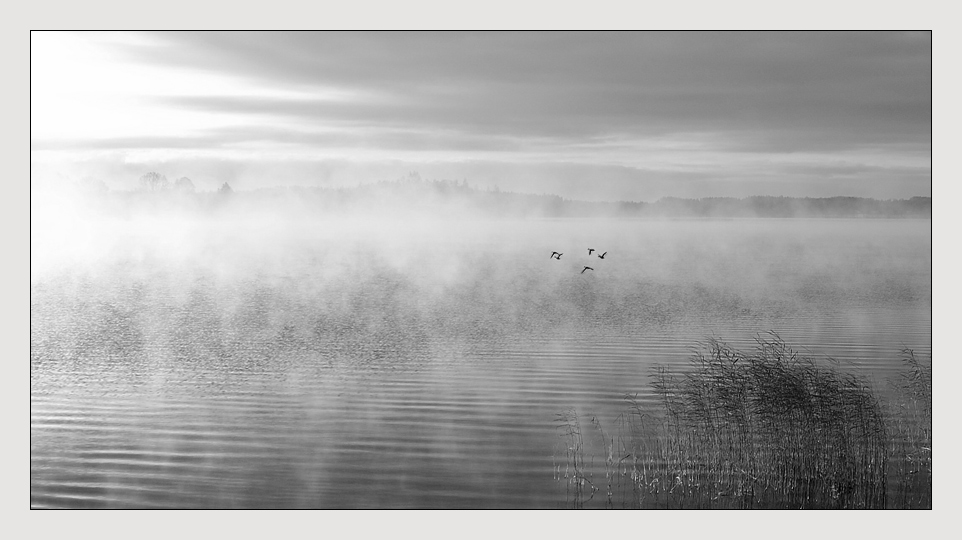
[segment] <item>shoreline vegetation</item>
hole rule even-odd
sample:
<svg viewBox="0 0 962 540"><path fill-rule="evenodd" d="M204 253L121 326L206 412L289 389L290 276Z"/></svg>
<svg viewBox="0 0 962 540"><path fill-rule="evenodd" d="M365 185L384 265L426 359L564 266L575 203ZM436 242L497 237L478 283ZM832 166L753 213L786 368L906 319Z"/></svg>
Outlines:
<svg viewBox="0 0 962 540"><path fill-rule="evenodd" d="M931 218L931 197L886 200L842 196L818 198L775 196L685 198L665 197L653 202L624 201L600 202L573 200L550 194L528 194L475 187L466 181L423 180L415 174L395 181L385 181L344 188L290 186L235 191L226 181L216 191L197 191L189 178L184 177L170 183L160 174L152 173L142 177L140 183L130 190L109 190L102 181L84 180L58 192L46 187L43 195L61 195L94 211L119 214L169 212L181 212L216 215L225 213L232 209L254 214L283 213L293 216L333 217L373 213L384 215L419 215L450 218L479 217L589 218L593 217L652 218Z"/></svg>
<svg viewBox="0 0 962 540"><path fill-rule="evenodd" d="M625 508L739 509L932 509L932 424L931 363L922 363L909 348L903 351L904 369L887 402L882 402L864 380L839 368L830 358L824 363L798 354L773 333L758 337L754 351L738 351L715 339L699 344L687 369L676 373L665 367L656 367L652 389L660 399L660 411L641 406L634 396L626 397L627 409L619 418L617 438L606 431L595 417L587 433L575 411L564 411L557 419L566 448L564 465L556 465L555 480L565 483L567 507L584 508L589 501L612 509L617 501ZM603 463L595 465L594 455L586 452L586 442L592 435L601 442Z"/></svg>

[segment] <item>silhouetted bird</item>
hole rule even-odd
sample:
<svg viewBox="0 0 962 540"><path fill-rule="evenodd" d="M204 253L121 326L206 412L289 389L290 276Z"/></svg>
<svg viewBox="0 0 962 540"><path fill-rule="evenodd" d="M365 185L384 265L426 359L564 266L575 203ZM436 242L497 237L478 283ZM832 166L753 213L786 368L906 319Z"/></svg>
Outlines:
<svg viewBox="0 0 962 540"><path fill-rule="evenodd" d="M599 259L604 259L607 253L608 252L605 252L597 257L601 258Z"/></svg>
<svg viewBox="0 0 962 540"><path fill-rule="evenodd" d="M594 269L590 267L586 266L585 266L581 273L582 274L587 270L591 270L593 271Z"/></svg>
<svg viewBox="0 0 962 540"><path fill-rule="evenodd" d="M593 251L596 251L592 248L589 248L588 251L589 256L591 255Z"/></svg>
<svg viewBox="0 0 962 540"><path fill-rule="evenodd" d="M548 258L553 258L560 257L561 254L553 251L550 257Z"/></svg>

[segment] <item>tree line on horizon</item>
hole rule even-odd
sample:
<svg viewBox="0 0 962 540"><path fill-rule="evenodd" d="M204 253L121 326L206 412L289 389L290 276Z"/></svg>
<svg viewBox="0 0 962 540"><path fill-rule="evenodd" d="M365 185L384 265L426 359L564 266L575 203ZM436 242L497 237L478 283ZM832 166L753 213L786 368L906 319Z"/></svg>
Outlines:
<svg viewBox="0 0 962 540"><path fill-rule="evenodd" d="M468 211L497 216L578 217L700 217L718 218L761 217L893 218L902 217L931 217L931 197L886 200L852 196L816 197L767 196L686 198L666 197L653 202L626 201L598 202L568 199L552 194L533 194L504 191L497 187L486 189L473 186L465 180L423 180L415 173L394 181L384 181L349 187L316 187L296 186L264 188L235 192L226 181L214 192L197 191L191 178L183 177L171 182L162 174L151 172L139 177L138 190L109 192L99 181L100 189L91 190L103 195L110 193L132 204L149 201L154 206L169 194L175 194L179 205L190 199L201 202L213 194L222 204L228 195L233 195L231 204L243 205L252 210L270 210L272 205L296 211L335 213L367 209L436 214Z"/></svg>

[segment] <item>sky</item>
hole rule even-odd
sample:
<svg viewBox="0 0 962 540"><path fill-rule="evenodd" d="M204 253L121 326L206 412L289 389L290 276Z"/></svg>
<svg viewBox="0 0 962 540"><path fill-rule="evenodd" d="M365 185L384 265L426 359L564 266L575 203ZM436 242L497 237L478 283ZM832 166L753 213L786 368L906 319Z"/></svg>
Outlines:
<svg viewBox="0 0 962 540"><path fill-rule="evenodd" d="M282 185L343 186L402 178L414 170L424 179L466 180L474 186L530 193L550 193L573 199L653 201L666 196L689 197L770 195L899 198L931 195L931 34L898 32L507 32L323 32L211 33L31 32L31 177L33 189L86 179L101 180L112 189L136 189L140 175L153 170L173 179L189 176L199 189L214 189L228 181L236 191Z"/></svg>

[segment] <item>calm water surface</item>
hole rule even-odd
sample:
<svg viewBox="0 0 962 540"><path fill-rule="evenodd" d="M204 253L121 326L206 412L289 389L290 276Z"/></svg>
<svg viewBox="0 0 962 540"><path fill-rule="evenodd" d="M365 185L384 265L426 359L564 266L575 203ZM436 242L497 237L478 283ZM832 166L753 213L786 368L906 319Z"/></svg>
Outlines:
<svg viewBox="0 0 962 540"><path fill-rule="evenodd" d="M713 336L747 349L757 334L773 330L795 348L816 356L830 356L867 379L884 395L907 346L926 359L931 356L931 229L929 220L773 220L639 221L546 220L542 221L386 224L324 222L292 225L229 223L90 225L81 241L63 242L35 233L31 293L31 503L33 507L395 508L456 507L554 508L566 506L565 483L555 478L566 454L557 416L572 409L582 420L586 439L592 438L590 418L613 432L629 394L654 406L649 377L654 364L684 365L697 342ZM610 252L604 260L587 254L588 247Z"/></svg>

